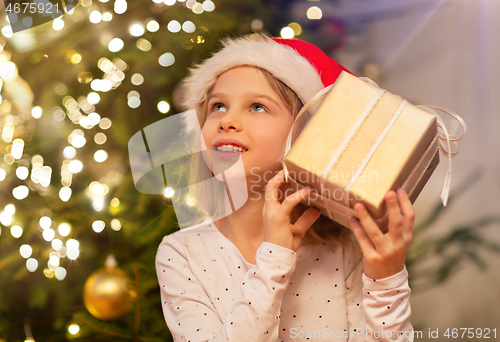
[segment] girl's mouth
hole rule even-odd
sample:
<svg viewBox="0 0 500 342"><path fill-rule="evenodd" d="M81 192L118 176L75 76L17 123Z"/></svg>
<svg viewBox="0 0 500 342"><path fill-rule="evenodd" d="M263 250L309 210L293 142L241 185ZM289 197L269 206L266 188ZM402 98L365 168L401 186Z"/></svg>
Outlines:
<svg viewBox="0 0 500 342"><path fill-rule="evenodd" d="M234 145L228 144L223 145L214 147L213 148L214 150L224 152L246 152L247 150L248 149Z"/></svg>
<svg viewBox="0 0 500 342"><path fill-rule="evenodd" d="M219 147L212 147L211 149L216 157L220 159L228 159L235 158L235 155L236 157L238 152L241 155L245 154L248 150L240 148L239 149L235 149L231 148L232 149L225 148L219 149Z"/></svg>

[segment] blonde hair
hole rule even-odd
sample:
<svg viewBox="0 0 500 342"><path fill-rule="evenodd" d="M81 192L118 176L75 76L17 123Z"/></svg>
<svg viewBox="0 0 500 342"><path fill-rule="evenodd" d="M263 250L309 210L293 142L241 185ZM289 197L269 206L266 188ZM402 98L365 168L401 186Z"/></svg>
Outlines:
<svg viewBox="0 0 500 342"><path fill-rule="evenodd" d="M315 244L337 242L343 245L348 245L354 248L354 240L352 232L348 229L336 222L323 215L321 215L312 225L307 231L303 239L303 244ZM264 69L255 67L260 70L275 92L281 99L293 116L295 118L303 105L295 92L288 86ZM197 114L201 128L207 119L208 111L208 101L205 101L198 106ZM291 220L294 224L298 219L309 207L300 203L291 211ZM209 98L212 94L214 87L212 86L207 93L205 99ZM212 198L212 203L216 199Z"/></svg>

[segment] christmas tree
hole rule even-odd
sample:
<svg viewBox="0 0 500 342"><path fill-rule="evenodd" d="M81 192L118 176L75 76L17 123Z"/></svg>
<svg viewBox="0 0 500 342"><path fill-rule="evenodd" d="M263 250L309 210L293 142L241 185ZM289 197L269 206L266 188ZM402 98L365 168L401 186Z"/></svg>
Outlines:
<svg viewBox="0 0 500 342"><path fill-rule="evenodd" d="M176 106L176 86L187 73L188 68L218 47L220 38L226 35L237 36L259 31L264 27L272 34L277 34L272 17L272 11L259 1L167 1L83 0L63 16L30 29L14 33L6 20L2 31L0 63L2 86L0 112L1 149L0 172L0 340L13 341L35 340L60 341L70 338L86 340L167 340L171 338L163 317L154 265L156 250L163 236L177 229L174 209L166 196L141 194L134 186L128 156L128 140L138 130L165 117L179 112ZM99 285L114 287L104 298ZM114 258L118 266L105 269L105 262Z"/></svg>

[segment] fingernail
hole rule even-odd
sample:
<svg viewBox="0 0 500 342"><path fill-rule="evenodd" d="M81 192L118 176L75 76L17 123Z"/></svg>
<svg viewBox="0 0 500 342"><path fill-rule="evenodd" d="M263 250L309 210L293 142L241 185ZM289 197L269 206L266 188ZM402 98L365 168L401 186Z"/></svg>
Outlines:
<svg viewBox="0 0 500 342"><path fill-rule="evenodd" d="M306 190L310 190L312 188L310 186L306 186L302 189Z"/></svg>
<svg viewBox="0 0 500 342"><path fill-rule="evenodd" d="M398 188L397 191L398 194L401 195L405 192L404 191L402 188Z"/></svg>

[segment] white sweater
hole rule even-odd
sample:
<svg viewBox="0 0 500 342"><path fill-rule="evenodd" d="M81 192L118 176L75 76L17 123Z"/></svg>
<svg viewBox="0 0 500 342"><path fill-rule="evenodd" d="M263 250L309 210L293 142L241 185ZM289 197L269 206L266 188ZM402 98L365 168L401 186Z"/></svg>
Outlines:
<svg viewBox="0 0 500 342"><path fill-rule="evenodd" d="M409 299L411 290L408 285L406 268L398 274L376 281L365 276L362 271L362 263L355 265L353 255L338 244L301 245L297 252L268 242L263 242L256 254L256 265L247 262L234 244L230 241L211 223L191 229L181 230L165 237L159 247L156 259L156 268L161 291L162 304L165 320L176 342L225 341L237 342L292 341L413 341L413 330L410 320L411 312Z"/></svg>

